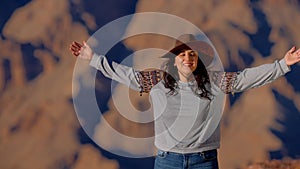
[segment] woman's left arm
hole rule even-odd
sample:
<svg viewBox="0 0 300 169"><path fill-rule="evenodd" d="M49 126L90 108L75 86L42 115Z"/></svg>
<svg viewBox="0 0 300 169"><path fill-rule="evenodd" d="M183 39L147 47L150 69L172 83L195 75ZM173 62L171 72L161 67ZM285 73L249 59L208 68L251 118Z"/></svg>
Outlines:
<svg viewBox="0 0 300 169"><path fill-rule="evenodd" d="M296 50L296 47L292 47L285 55L284 58L271 64L266 64L256 67L244 69L243 71L237 72L221 72L213 73L214 78L213 79L214 83L225 93L230 93L241 92L253 88L258 87L271 82L275 80L290 71L290 66L299 62L300 62L300 49Z"/></svg>

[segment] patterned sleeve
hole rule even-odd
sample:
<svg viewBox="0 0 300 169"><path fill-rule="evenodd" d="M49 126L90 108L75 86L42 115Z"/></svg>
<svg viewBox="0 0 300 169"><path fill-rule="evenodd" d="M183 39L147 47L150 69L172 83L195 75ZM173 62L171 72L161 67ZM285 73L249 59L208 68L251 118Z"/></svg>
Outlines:
<svg viewBox="0 0 300 169"><path fill-rule="evenodd" d="M162 78L163 72L162 70L155 69L140 71L135 70L131 67L126 66L115 62L110 63L109 65L108 61L105 56L101 55L94 54L90 63L91 66L102 72L103 75L109 78L125 85L136 91L140 91L140 94L145 93L149 93L152 87L158 83Z"/></svg>
<svg viewBox="0 0 300 169"><path fill-rule="evenodd" d="M269 64L265 64L255 67L251 68L247 68L242 71L238 72L210 72L209 74L214 84L226 94L230 93L241 92L249 89L258 87L272 82L285 74L290 71L290 67L288 66L287 65L284 59L278 61L277 60L273 63Z"/></svg>
<svg viewBox="0 0 300 169"><path fill-rule="evenodd" d="M159 82L162 80L163 75L163 71L158 69L156 69L152 70L138 71L136 73L136 78L139 84L140 88L140 94L145 93L149 93L153 86L154 86Z"/></svg>
<svg viewBox="0 0 300 169"><path fill-rule="evenodd" d="M223 92L227 94L232 93L234 93L234 84L236 83L237 79L237 77L240 72L223 72L219 71L221 72L211 72L209 73L211 77L213 83L223 91Z"/></svg>

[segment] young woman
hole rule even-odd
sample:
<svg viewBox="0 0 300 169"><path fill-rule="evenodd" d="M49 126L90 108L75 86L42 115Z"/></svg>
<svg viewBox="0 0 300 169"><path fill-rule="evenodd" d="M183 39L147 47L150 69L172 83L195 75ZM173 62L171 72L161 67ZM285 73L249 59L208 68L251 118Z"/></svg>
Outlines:
<svg viewBox="0 0 300 169"><path fill-rule="evenodd" d="M206 68L212 61L214 56L214 52L210 45L202 41L197 41L193 35L189 34L184 34L177 39L174 46L169 53L162 57L170 58L163 70L141 71L137 71L132 68L122 65L113 62L112 66L109 65L105 56L99 55L93 52L89 45L74 42L70 45L70 49L73 55L82 59L86 59L91 60L90 65L101 71L104 75L141 92L150 92L153 108L155 120L155 142L158 152L155 162L155 169L178 169L182 168L195 169L218 169L217 150L220 145L220 136L219 123L215 129L210 129L207 125L206 121L213 108L211 103L216 99L216 95L218 91L226 93L239 92L271 82L290 71L290 66L300 61L300 50L293 47L285 54L284 58L271 64L262 65L258 67L246 69L240 72L208 72ZM203 139L203 136L210 132L209 137Z"/></svg>

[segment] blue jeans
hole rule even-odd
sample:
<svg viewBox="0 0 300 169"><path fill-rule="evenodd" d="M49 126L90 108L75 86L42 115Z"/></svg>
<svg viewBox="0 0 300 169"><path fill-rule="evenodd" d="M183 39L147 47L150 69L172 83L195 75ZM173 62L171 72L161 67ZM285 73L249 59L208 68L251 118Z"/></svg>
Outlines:
<svg viewBox="0 0 300 169"><path fill-rule="evenodd" d="M218 169L217 150L211 150L199 153L181 154L180 153L166 152L158 149L158 153L155 160L155 164L154 169Z"/></svg>

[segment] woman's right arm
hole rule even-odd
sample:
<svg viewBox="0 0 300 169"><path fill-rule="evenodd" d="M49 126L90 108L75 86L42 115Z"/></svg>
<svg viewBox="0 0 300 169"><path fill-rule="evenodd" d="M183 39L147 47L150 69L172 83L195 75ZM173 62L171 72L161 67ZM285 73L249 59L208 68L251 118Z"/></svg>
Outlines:
<svg viewBox="0 0 300 169"><path fill-rule="evenodd" d="M125 85L129 87L134 90L139 91L140 89L140 85L138 77L139 77L139 72L134 70L133 68L113 62L112 63L111 65L109 64L106 57L102 55L98 55L95 53L94 53L91 59L90 64L93 67L102 72L103 75L107 77Z"/></svg>
<svg viewBox="0 0 300 169"><path fill-rule="evenodd" d="M102 55L99 55L93 52L89 45L84 42L82 46L79 42L74 42L70 45L70 49L73 55L79 58L83 59L90 60L90 65L92 66L103 73L103 75L107 77L125 85L133 89L134 90L139 91L142 93L148 93L154 85L158 83L160 81L161 77L162 74L160 70L138 71L137 71L130 67L113 62L112 62L111 66L108 62L106 57Z"/></svg>

